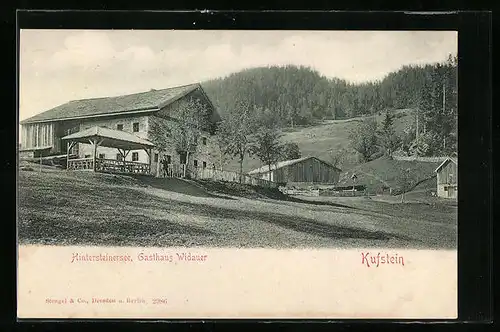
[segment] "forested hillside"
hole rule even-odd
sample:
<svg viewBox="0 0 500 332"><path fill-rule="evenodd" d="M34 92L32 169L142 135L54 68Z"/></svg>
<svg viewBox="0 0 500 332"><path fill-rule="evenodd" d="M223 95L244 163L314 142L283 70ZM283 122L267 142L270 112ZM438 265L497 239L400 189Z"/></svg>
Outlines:
<svg viewBox="0 0 500 332"><path fill-rule="evenodd" d="M252 68L221 78L202 83L205 91L224 118L219 129L220 144L224 155L231 157L227 166L242 171L264 164L269 165L279 160L292 159L300 155L314 155L337 164L339 158L344 160L344 166L351 166L355 163L366 163L383 155L391 156L395 153L425 156L454 154L457 148L457 58L450 56L446 62L417 66L406 66L378 81L355 84L336 78L327 78L311 68L292 66ZM283 150L279 142L295 144L296 153L289 154ZM402 114L398 110L406 110Z"/></svg>
<svg viewBox="0 0 500 332"><path fill-rule="evenodd" d="M442 90L446 91L445 98L449 108L456 116L456 69L457 59L450 56L447 62L417 66L405 66L395 72L390 73L383 80L359 84L353 84L341 79L324 77L316 71L306 67L286 66L279 67L275 66L247 69L230 75L226 77L204 82L203 86L207 94L223 115L238 110L238 103L244 102L253 106L256 111L267 111L274 114L282 127L311 124L315 120L349 118L371 114L387 109L420 108L424 111L430 111L442 107Z"/></svg>

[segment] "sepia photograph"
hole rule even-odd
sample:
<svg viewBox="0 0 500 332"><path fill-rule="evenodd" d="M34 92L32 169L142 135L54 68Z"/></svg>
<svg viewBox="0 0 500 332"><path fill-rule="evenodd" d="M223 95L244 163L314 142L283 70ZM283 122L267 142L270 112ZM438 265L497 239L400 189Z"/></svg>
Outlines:
<svg viewBox="0 0 500 332"><path fill-rule="evenodd" d="M456 317L458 186L458 44L457 31L142 30L26 30L19 31L18 242L18 298L23 317L173 317L341 317L345 318L430 317ZM340 301L360 294L366 295L363 305L358 300ZM208 297L225 299L220 305L208 302ZM368 289L370 281L384 289ZM199 285L180 290L179 285ZM263 302L262 293L271 296Z"/></svg>

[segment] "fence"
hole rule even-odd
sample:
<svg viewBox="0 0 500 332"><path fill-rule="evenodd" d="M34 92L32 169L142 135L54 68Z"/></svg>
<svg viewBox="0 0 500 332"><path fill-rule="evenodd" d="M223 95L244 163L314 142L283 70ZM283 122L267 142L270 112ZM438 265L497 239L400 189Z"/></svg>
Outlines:
<svg viewBox="0 0 500 332"><path fill-rule="evenodd" d="M412 161L429 162L433 162L437 163L442 162L448 158L446 157L427 157L407 156L393 156L393 159L400 161Z"/></svg>
<svg viewBox="0 0 500 332"><path fill-rule="evenodd" d="M281 191L285 194L290 195L311 196L310 197L320 196L320 190L316 189L309 189L311 190L305 189L287 189L285 188Z"/></svg>
<svg viewBox="0 0 500 332"><path fill-rule="evenodd" d="M168 164L166 170L161 173L160 174L161 177L184 177L186 165L184 164Z"/></svg>
<svg viewBox="0 0 500 332"><path fill-rule="evenodd" d="M348 197L369 196L373 196L373 194L370 194L363 190L364 191L352 190L341 190L337 191L331 190L320 190L319 195L320 196L344 197Z"/></svg>
<svg viewBox="0 0 500 332"><path fill-rule="evenodd" d="M367 191L349 190L335 190L313 189L289 189L283 188L282 192L289 195L312 196L310 197L319 196L347 197L368 196Z"/></svg>
<svg viewBox="0 0 500 332"><path fill-rule="evenodd" d="M188 168L185 170L186 165L182 164L168 164L166 170L161 171L159 174L160 177L177 177L181 178L185 176L189 177L193 179L232 182L240 183L240 173L231 171L205 168ZM242 183L255 186L276 188L280 185L278 184L267 180L256 178L246 174L242 174L241 179Z"/></svg>
<svg viewBox="0 0 500 332"><path fill-rule="evenodd" d="M205 168L198 168L190 172L191 176L195 179L211 180L215 181L236 182L240 182L240 173L231 171L213 169ZM279 186L277 183L270 181L262 179L256 178L246 174L241 174L241 183L256 186L275 188Z"/></svg>

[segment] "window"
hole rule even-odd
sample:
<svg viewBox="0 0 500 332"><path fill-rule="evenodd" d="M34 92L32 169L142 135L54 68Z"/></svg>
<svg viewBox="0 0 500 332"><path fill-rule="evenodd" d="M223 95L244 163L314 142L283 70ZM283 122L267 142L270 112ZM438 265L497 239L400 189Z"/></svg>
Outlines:
<svg viewBox="0 0 500 332"><path fill-rule="evenodd" d="M118 130L122 131L123 129L123 124L117 124L117 130Z"/></svg>
<svg viewBox="0 0 500 332"><path fill-rule="evenodd" d="M158 162L158 157L159 157L157 152L156 154L155 152L154 157L154 162Z"/></svg>
<svg viewBox="0 0 500 332"><path fill-rule="evenodd" d="M92 156L90 154L86 154L85 153L84 158L89 158Z"/></svg>
<svg viewBox="0 0 500 332"><path fill-rule="evenodd" d="M99 154L99 158L101 159L105 159L105 154L101 154L103 153Z"/></svg>
<svg viewBox="0 0 500 332"><path fill-rule="evenodd" d="M132 161L137 161L139 160L138 153L139 152L133 152L132 155Z"/></svg>
<svg viewBox="0 0 500 332"><path fill-rule="evenodd" d="M122 155L119 153L117 154L116 155L116 160L120 161L124 160L122 158Z"/></svg>
<svg viewBox="0 0 500 332"><path fill-rule="evenodd" d="M203 163L203 168L206 168L207 164L204 160Z"/></svg>
<svg viewBox="0 0 500 332"><path fill-rule="evenodd" d="M179 156L179 160L180 164L186 164L186 153L181 153Z"/></svg>
<svg viewBox="0 0 500 332"><path fill-rule="evenodd" d="M207 145L207 138L205 137L202 138L202 143L203 145Z"/></svg>
<svg viewBox="0 0 500 332"><path fill-rule="evenodd" d="M171 156L169 155L166 156L167 160L166 158L167 161L167 164L171 164Z"/></svg>
<svg viewBox="0 0 500 332"><path fill-rule="evenodd" d="M198 166L198 161L196 160L194 160L194 167L197 168Z"/></svg>
<svg viewBox="0 0 500 332"><path fill-rule="evenodd" d="M137 122L135 123L133 123L133 132L139 132L139 123Z"/></svg>

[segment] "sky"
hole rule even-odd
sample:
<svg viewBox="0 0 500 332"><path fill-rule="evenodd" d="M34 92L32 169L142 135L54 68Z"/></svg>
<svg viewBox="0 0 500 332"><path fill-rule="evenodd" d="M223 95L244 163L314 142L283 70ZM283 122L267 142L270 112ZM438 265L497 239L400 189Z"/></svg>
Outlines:
<svg viewBox="0 0 500 332"><path fill-rule="evenodd" d="M224 76L246 68L271 65L285 65L289 64L309 66L328 78L338 77L353 82L362 82L380 79L404 65L432 63L445 60L449 54L457 54L457 31L315 31L185 30L21 30L19 50L19 93L20 101L19 120L25 119L71 100L120 95L193 83Z"/></svg>

